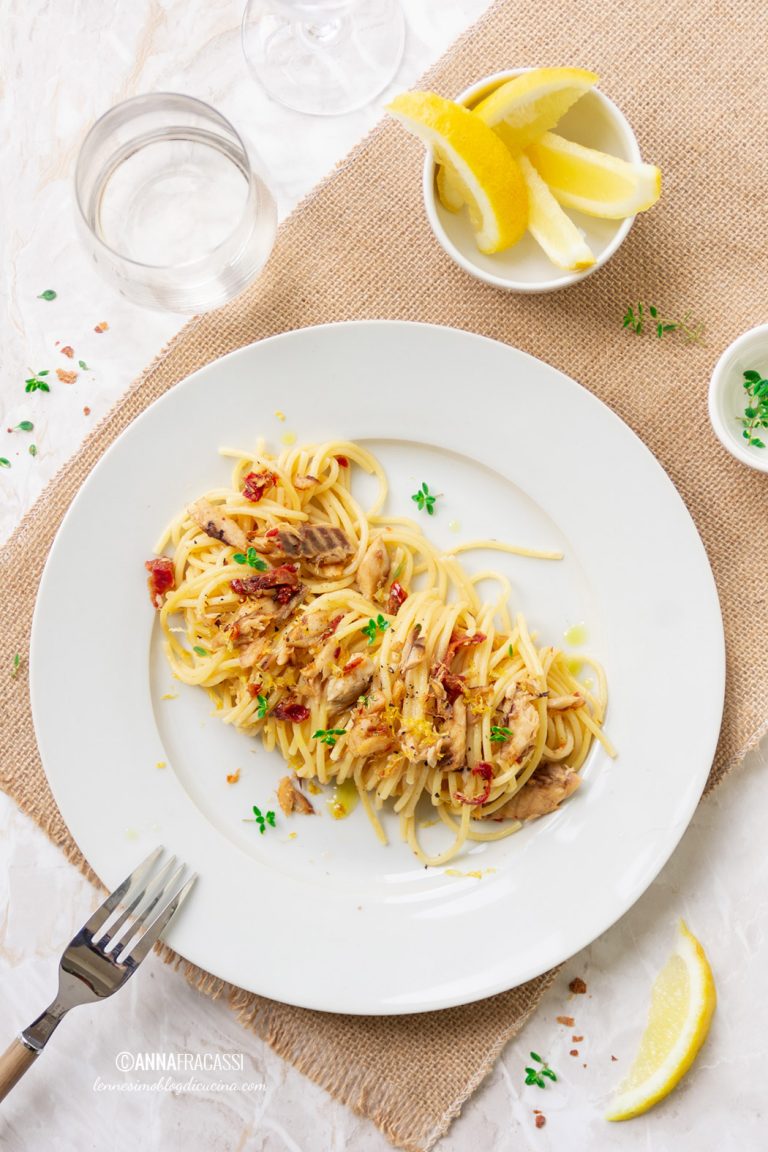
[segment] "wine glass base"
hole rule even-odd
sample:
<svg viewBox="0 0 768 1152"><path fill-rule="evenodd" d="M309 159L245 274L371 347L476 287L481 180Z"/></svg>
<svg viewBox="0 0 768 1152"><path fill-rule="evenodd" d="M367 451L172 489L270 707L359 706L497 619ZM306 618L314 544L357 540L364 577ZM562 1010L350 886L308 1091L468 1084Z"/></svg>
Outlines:
<svg viewBox="0 0 768 1152"><path fill-rule="evenodd" d="M363 107L383 91L395 75L403 54L406 23L398 0L358 0L353 4L332 6L324 16L320 11L313 19L293 18L287 14L288 5L251 0L245 11L242 30L243 50L250 70L271 98L294 110L313 115L340 115Z"/></svg>

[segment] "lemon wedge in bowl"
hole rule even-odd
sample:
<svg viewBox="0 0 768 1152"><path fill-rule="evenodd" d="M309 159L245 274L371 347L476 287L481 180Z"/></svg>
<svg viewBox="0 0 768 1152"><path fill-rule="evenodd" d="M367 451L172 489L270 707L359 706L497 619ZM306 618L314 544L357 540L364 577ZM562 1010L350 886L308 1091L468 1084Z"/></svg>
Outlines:
<svg viewBox="0 0 768 1152"><path fill-rule="evenodd" d="M647 1111L671 1092L691 1066L708 1032L716 1001L715 985L711 969L703 948L680 919L675 949L654 983L649 1018L638 1053L626 1079L621 1085L606 1114L606 1119L613 1121L630 1119Z"/></svg>
<svg viewBox="0 0 768 1152"><path fill-rule="evenodd" d="M473 107L473 112L498 134L513 155L517 155L555 125L572 105L598 82L599 76L584 69L572 67L535 68L522 73L503 83L484 99ZM462 206L462 189L449 170L439 169L437 177L437 189L442 204L448 211L457 212Z"/></svg>
<svg viewBox="0 0 768 1152"><path fill-rule="evenodd" d="M575 67L532 68L501 85L472 109L485 123L494 128L510 150L521 152L557 124L568 109L597 83L599 78L595 73Z"/></svg>
<svg viewBox="0 0 768 1152"><path fill-rule="evenodd" d="M518 160L528 190L529 206L528 229L553 264L567 271L581 271L595 264L595 257L578 228L562 209L527 157L523 155Z"/></svg>
<svg viewBox="0 0 768 1152"><path fill-rule="evenodd" d="M658 168L650 164L629 162L563 138L548 131L528 149L527 155L560 204L580 211L591 216L612 219L626 218L651 207L661 195L661 174Z"/></svg>
<svg viewBox="0 0 768 1152"><path fill-rule="evenodd" d="M462 202L467 204L478 248L485 254L496 253L514 245L524 234L528 224L528 205L526 187L518 163L489 126L465 108L434 93L414 91L399 95L385 109L408 130L431 148L436 162L449 170Z"/></svg>

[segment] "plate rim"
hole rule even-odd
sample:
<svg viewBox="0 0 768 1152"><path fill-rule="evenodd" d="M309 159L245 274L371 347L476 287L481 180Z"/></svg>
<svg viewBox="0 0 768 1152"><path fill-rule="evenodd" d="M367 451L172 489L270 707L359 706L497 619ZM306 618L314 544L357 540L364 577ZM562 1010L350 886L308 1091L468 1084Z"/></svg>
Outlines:
<svg viewBox="0 0 768 1152"><path fill-rule="evenodd" d="M39 662L34 655L39 648L40 621L45 587L60 540L64 537L71 518L76 516L80 497L128 431L139 425L158 407L176 395L190 381L217 368L223 362L237 361L262 345L290 341L318 331L336 331L403 327L461 336L466 339L502 348L553 373L594 403L630 436L650 467L662 476L668 492L684 515L698 540L717 610L717 635L708 638L717 641L717 673L719 706L716 710L716 723L711 723L710 752L705 771L703 764L698 773L702 787L696 789L673 833L665 838L663 849L654 858L652 873L601 928L598 933L591 932L556 963L562 963L610 928L627 912L654 881L678 845L693 816L705 787L720 734L725 692L725 635L717 587L699 531L679 491L661 464L638 434L604 401L564 371L533 355L508 343L461 328L403 320L375 319L371 320L337 321L282 332L233 350L197 369L172 386L133 419L109 445L84 480L61 521L46 560L37 593L30 635L30 695L35 731L47 780L60 813L76 844L80 847L60 804L57 781L50 776L42 751L44 741L39 728L40 704ZM508 980L479 988L471 994L400 1006L373 1004L333 1007L320 997L283 998L283 1002L318 1010L353 1014L386 1015L427 1011L473 1002L515 987L548 971L554 964L547 963L510 984ZM477 459L473 452L469 452L470 459ZM259 995L271 995L259 989Z"/></svg>

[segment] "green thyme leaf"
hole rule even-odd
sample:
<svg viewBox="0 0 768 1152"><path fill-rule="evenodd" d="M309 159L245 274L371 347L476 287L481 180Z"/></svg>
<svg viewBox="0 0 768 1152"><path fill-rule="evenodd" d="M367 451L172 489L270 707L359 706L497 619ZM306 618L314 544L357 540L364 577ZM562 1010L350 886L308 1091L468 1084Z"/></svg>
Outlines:
<svg viewBox="0 0 768 1152"><path fill-rule="evenodd" d="M268 566L266 562L258 556L256 549L253 547L249 547L247 551L247 557L246 557L248 565L259 571L265 571Z"/></svg>
<svg viewBox="0 0 768 1152"><path fill-rule="evenodd" d="M371 618L366 626L360 630L368 637L369 646L373 644L378 634L386 631L389 627L389 622L380 613L375 620Z"/></svg>
<svg viewBox="0 0 768 1152"><path fill-rule="evenodd" d="M24 420L18 424L14 429L26 432L31 432L34 430L34 426L32 422L27 420Z"/></svg>
<svg viewBox="0 0 768 1152"><path fill-rule="evenodd" d="M206 656L209 654L207 650L200 646L194 646L193 651L200 656Z"/></svg>
<svg viewBox="0 0 768 1152"><path fill-rule="evenodd" d="M36 298L48 301L54 301L57 297L57 292L51 289L46 289Z"/></svg>
<svg viewBox="0 0 768 1152"><path fill-rule="evenodd" d="M88 366L85 361L81 360L78 360L78 365L81 370L88 371L90 370Z"/></svg>
<svg viewBox="0 0 768 1152"><path fill-rule="evenodd" d="M338 737L345 734L345 729L335 729L327 730L321 729L313 733L312 739L317 739L322 743L331 747L335 746Z"/></svg>
<svg viewBox="0 0 768 1152"><path fill-rule="evenodd" d="M434 508L436 500L439 496L430 494L428 486L424 481L419 490L410 497L414 501L420 511L425 510L430 515L434 515Z"/></svg>
<svg viewBox="0 0 768 1152"><path fill-rule="evenodd" d="M11 674L12 678L16 676L19 670L21 659L20 654L16 653L13 658Z"/></svg>
<svg viewBox="0 0 768 1152"><path fill-rule="evenodd" d="M37 454L37 447L34 443L29 445L28 450L30 456L35 457Z"/></svg>
<svg viewBox="0 0 768 1152"><path fill-rule="evenodd" d="M508 727L491 726L490 733L490 740L493 742L504 742L512 737L513 733Z"/></svg>
<svg viewBox="0 0 768 1152"><path fill-rule="evenodd" d="M264 719L268 711L269 705L267 696L260 694L257 697L257 703L258 705L256 714L258 719Z"/></svg>
<svg viewBox="0 0 768 1152"><path fill-rule="evenodd" d="M654 323L653 327L657 338L662 339L665 335L675 332L679 333L688 343L699 343L704 330L703 324L691 320L690 314L686 312L679 320L664 318L656 306L648 305L647 310ZM645 320L644 307L642 303L628 306L622 320L622 328L630 329L638 335L643 333Z"/></svg>
<svg viewBox="0 0 768 1152"><path fill-rule="evenodd" d="M742 437L746 440L748 445L760 448L765 448L765 442L755 434L756 430L768 427L768 379L763 378L758 371L750 369L743 372L743 385L750 402L744 407L744 416L737 418L738 422L743 425Z"/></svg>
<svg viewBox="0 0 768 1152"><path fill-rule="evenodd" d="M4 457L0 457L0 467L9 468L11 467L11 463L8 459Z"/></svg>

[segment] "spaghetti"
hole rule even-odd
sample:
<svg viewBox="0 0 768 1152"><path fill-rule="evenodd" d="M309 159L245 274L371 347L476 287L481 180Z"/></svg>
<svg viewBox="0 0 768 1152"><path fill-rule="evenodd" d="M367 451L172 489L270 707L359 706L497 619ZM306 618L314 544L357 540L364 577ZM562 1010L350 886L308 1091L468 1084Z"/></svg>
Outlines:
<svg viewBox="0 0 768 1152"><path fill-rule="evenodd" d="M255 454L224 450L235 461L232 487L212 490L172 522L156 550L173 554L147 563L169 663L179 680L206 688L222 721L262 737L265 747L278 750L300 781L353 782L381 842L387 841L378 813L389 802L400 816L401 834L424 864L440 865L455 857L467 841L496 840L515 832L524 821L554 810L580 783L579 771L595 738L614 756L602 728L608 694L602 669L593 661L594 690L577 680L563 652L535 643L522 616L509 616L510 583L494 571L468 575L454 555L438 552L413 520L382 515L387 495L386 475L374 456L353 442L331 442L313 446L295 446L274 457L260 443ZM427 855L418 842L419 802L423 800L451 831L451 844L437 855ZM353 465L377 479L379 492L366 512L350 490ZM482 600L478 585L492 578L501 588L494 601ZM560 555L504 546L511 552L550 559ZM477 541L472 547L500 547L496 541Z"/></svg>

